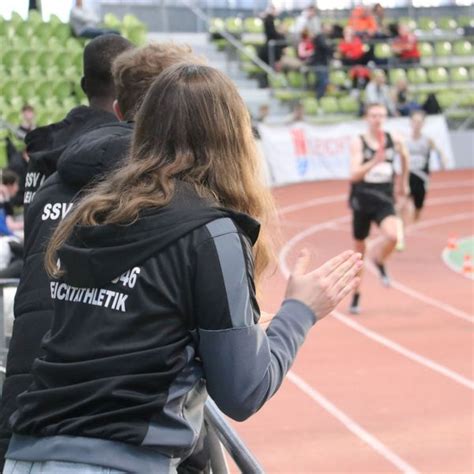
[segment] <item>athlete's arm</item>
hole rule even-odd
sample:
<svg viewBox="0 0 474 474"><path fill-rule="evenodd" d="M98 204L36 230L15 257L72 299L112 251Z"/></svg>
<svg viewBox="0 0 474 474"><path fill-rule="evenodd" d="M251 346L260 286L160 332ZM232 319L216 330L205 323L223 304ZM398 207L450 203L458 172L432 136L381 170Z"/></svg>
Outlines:
<svg viewBox="0 0 474 474"><path fill-rule="evenodd" d="M375 156L375 158L363 164L363 148L362 141L360 137L355 137L351 144L350 150L351 160L351 181L354 182L362 181L367 173L376 165L385 160L385 156L384 153L380 153Z"/></svg>
<svg viewBox="0 0 474 474"><path fill-rule="evenodd" d="M408 150L402 137L396 134L391 134L394 141L395 150L400 157L401 165L400 190L400 194L405 196L409 194L409 161L410 159Z"/></svg>
<svg viewBox="0 0 474 474"><path fill-rule="evenodd" d="M435 151L438 156L440 165L443 170L447 169L447 167L448 163L447 158L443 151L439 148L431 138L428 138L429 142L430 150Z"/></svg>

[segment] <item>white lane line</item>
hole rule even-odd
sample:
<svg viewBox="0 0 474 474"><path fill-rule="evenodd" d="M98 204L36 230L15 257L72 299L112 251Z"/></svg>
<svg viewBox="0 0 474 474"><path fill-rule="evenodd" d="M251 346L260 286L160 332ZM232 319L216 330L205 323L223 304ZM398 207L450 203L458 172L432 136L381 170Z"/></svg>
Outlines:
<svg viewBox="0 0 474 474"><path fill-rule="evenodd" d="M404 356L409 359L434 371L474 391L474 381L465 377L454 371L442 365L437 363L430 359L420 355L385 337L376 332L369 329L357 322L340 311L334 311L332 314L333 317L358 332L386 347Z"/></svg>
<svg viewBox="0 0 474 474"><path fill-rule="evenodd" d="M311 398L333 416L350 431L397 468L404 473L414 474L418 472L416 469L401 458L386 446L378 439L367 431L332 403L319 392L312 387L293 371L289 371L286 377L303 392Z"/></svg>
<svg viewBox="0 0 474 474"><path fill-rule="evenodd" d="M464 202L473 202L474 200L474 194L464 194L466 195L461 195L448 197L428 198L425 205L430 206L436 204L442 204L440 205L448 204Z"/></svg>
<svg viewBox="0 0 474 474"><path fill-rule="evenodd" d="M341 202L348 200L348 193L343 193L345 194L341 194L316 198L311 200L300 202L296 204L281 207L278 211L280 215L284 215L292 212L310 207L315 207L320 205Z"/></svg>
<svg viewBox="0 0 474 474"><path fill-rule="evenodd" d="M348 201L349 190L346 193L321 197L279 208L279 215L284 215L299 210L326 204ZM462 187L474 187L474 181L465 180L467 181L433 183L430 185L429 189L449 189L453 188L458 189ZM437 198L428 198L427 203L430 203ZM471 194L469 199L473 200L473 195Z"/></svg>
<svg viewBox="0 0 474 474"><path fill-rule="evenodd" d="M466 180L462 181L459 181L432 183L429 184L428 190L433 189L446 189L455 188L457 189L461 187L468 187L473 188L474 186L474 180Z"/></svg>

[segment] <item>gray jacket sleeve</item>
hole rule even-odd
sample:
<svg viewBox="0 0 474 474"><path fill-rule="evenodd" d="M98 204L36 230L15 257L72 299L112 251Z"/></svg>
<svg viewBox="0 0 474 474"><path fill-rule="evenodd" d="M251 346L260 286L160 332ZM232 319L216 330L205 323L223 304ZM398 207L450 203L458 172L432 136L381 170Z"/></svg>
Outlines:
<svg viewBox="0 0 474 474"><path fill-rule="evenodd" d="M253 277L253 258L249 242L236 228L231 219L221 219L208 224L209 238L199 245L196 254L195 267L195 316L199 334L199 352L203 365L209 394L224 413L236 420L242 421L257 411L277 390L281 384L308 332L316 321L316 317L306 305L296 300L285 300L266 332L258 325L259 309L256 301Z"/></svg>

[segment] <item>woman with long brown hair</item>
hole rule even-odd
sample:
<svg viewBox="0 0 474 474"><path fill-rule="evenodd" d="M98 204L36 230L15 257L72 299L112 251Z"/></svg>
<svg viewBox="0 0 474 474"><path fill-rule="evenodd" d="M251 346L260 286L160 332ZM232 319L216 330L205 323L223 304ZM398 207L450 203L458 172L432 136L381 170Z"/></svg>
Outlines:
<svg viewBox="0 0 474 474"><path fill-rule="evenodd" d="M141 472L174 472L176 465L192 451L202 424L204 401L208 393L228 416L242 421L259 409L277 390L310 328L354 288L361 264L359 255L347 251L307 274L308 254L301 255L288 285L285 301L265 332L258 324L260 315L255 284L271 261L271 251L265 229L274 212L271 196L262 181L248 113L232 82L213 68L185 63L166 69L152 85L138 114L130 156L122 167L92 189L58 227L49 244L45 263L51 276L51 295L55 302L55 314L49 335L43 341L44 356L34 362L32 386L18 398L18 409L11 419L14 433L7 455L6 473L40 464L41 472Z"/></svg>

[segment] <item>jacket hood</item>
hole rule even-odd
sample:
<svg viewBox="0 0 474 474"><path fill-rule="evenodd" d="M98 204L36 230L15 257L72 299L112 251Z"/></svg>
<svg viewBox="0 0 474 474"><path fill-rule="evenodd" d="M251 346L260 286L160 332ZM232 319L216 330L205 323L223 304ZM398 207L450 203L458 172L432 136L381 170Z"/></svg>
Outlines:
<svg viewBox="0 0 474 474"><path fill-rule="evenodd" d="M95 226L77 226L71 237L58 252L62 267L65 271L63 280L74 287L101 287L131 268L142 263L153 255L158 253L182 237L218 218L230 217L242 232L246 234L253 245L257 240L260 227L259 223L247 215L223 208L213 207L211 203L198 196L192 187L184 183L180 182L170 203L166 206L157 210L147 210L134 223L127 225L110 224Z"/></svg>
<svg viewBox="0 0 474 474"><path fill-rule="evenodd" d="M55 171L57 160L69 143L87 130L92 129L102 124L117 121L117 119L112 113L86 106L80 106L71 110L62 121L33 130L26 135L25 140L30 161L35 162L39 167Z"/></svg>
<svg viewBox="0 0 474 474"><path fill-rule="evenodd" d="M133 129L133 125L128 123L122 123L118 122L102 125L82 135L76 140L71 143L63 152L60 157L57 164L57 171L63 181L69 185L82 188L94 179L118 165L126 154L130 146Z"/></svg>

